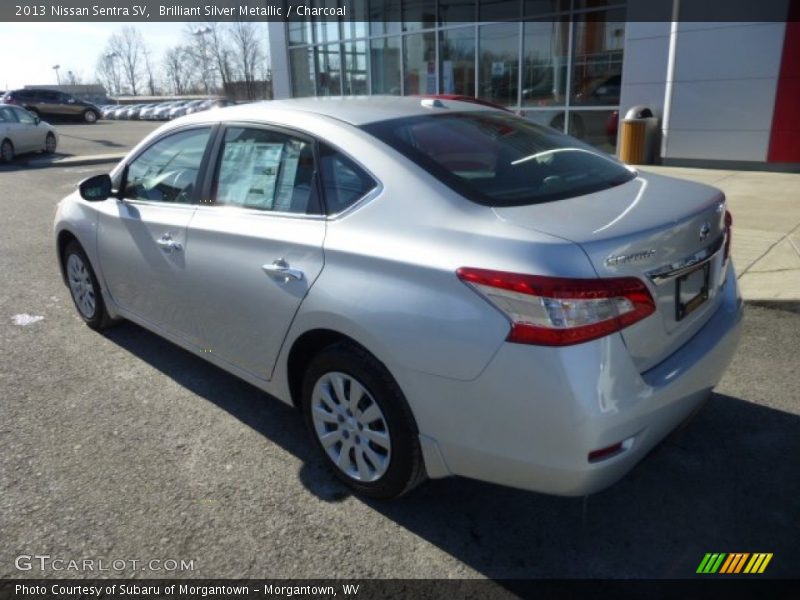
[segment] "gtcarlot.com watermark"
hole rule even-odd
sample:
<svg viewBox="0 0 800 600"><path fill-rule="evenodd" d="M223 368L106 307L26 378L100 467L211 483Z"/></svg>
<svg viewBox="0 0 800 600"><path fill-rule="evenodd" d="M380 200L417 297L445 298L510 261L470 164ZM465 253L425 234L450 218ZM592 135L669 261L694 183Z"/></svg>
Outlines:
<svg viewBox="0 0 800 600"><path fill-rule="evenodd" d="M163 558L153 559L118 559L90 558L74 559L41 554L35 555L20 555L15 558L15 568L20 571L65 572L122 572L135 571L174 572L195 571L195 560Z"/></svg>

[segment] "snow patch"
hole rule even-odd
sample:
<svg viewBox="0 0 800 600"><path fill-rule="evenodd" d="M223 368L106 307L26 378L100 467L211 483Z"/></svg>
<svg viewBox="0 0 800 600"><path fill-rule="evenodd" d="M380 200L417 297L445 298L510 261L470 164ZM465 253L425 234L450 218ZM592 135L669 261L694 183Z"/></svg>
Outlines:
<svg viewBox="0 0 800 600"><path fill-rule="evenodd" d="M44 319L44 316L37 316L24 313L12 315L12 321L15 325L22 326L26 326L35 323Z"/></svg>

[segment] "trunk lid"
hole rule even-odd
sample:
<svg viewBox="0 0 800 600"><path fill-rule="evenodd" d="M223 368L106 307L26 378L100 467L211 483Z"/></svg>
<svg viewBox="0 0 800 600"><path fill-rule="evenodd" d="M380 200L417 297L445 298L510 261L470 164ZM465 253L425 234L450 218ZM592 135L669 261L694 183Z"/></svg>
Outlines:
<svg viewBox="0 0 800 600"><path fill-rule="evenodd" d="M621 334L639 371L644 372L666 358L692 337L709 318L721 299L717 292L724 279L726 266L723 262L724 222L724 194L712 187L648 173L640 173L638 177L624 184L588 195L528 206L495 208L496 215L504 221L566 239L580 245L590 260L599 277L635 276L645 281L656 303L657 313L622 330ZM695 297L703 285L706 269L708 278L707 298L703 301ZM678 279L682 296L680 304L689 307L685 315L678 314ZM693 272L691 267L702 262L709 265Z"/></svg>

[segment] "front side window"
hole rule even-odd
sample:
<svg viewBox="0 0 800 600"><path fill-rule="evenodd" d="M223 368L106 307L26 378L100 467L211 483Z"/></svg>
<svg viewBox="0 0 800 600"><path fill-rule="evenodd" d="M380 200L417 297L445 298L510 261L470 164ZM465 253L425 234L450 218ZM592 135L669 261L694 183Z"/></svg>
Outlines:
<svg viewBox="0 0 800 600"><path fill-rule="evenodd" d="M491 111L477 111L462 113L418 116L368 124L364 129L403 154L462 195L478 203L490 206L517 206L541 203L591 193L622 184L634 178L635 174L609 156L569 137L510 114Z"/></svg>
<svg viewBox="0 0 800 600"><path fill-rule="evenodd" d="M229 127L226 131L223 145L219 154L212 203L217 206L231 206L265 211L303 214L319 212L318 197L315 191L315 171L313 143L280 132L244 127Z"/></svg>
<svg viewBox="0 0 800 600"><path fill-rule="evenodd" d="M319 150L322 176L322 183L328 214L338 214L359 200L376 187L375 181L361 168L352 160L340 152L324 144L320 144Z"/></svg>
<svg viewBox="0 0 800 600"><path fill-rule="evenodd" d="M161 139L152 145L129 164L124 188L123 197L127 199L177 203L192 203L198 182L199 172L210 135L211 128L200 128L180 132Z"/></svg>

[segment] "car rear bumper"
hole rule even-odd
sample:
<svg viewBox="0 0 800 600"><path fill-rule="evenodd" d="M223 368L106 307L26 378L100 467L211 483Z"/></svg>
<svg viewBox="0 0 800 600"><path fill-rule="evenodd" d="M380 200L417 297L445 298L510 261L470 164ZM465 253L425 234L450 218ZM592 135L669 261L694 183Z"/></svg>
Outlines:
<svg viewBox="0 0 800 600"><path fill-rule="evenodd" d="M504 343L484 371L474 381L458 381L410 371L400 372L397 377L409 400L417 420L429 475L435 477L453 474L551 494L577 496L597 492L621 478L657 444L708 398L713 387L718 383L736 351L741 331L742 302L731 264L719 308L698 333L677 351L646 373L638 373L619 334L584 344L557 349ZM589 463L589 453L623 441L623 449L603 460Z"/></svg>

